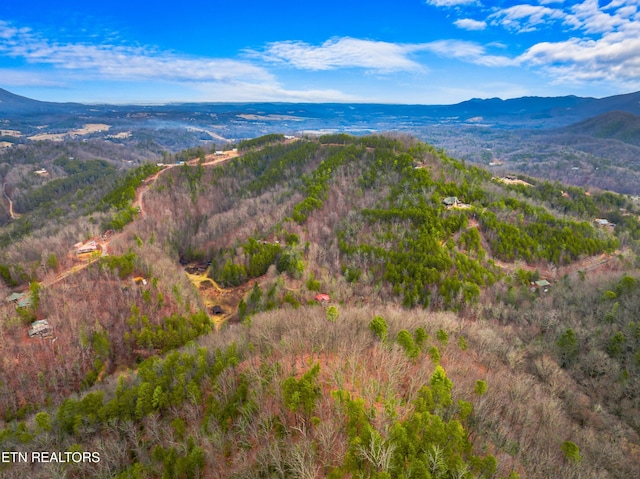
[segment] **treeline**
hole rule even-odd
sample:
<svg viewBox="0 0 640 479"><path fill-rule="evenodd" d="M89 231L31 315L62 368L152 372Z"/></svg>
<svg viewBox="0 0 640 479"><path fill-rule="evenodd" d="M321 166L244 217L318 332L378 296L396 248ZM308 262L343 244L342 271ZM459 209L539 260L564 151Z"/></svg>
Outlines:
<svg viewBox="0 0 640 479"><path fill-rule="evenodd" d="M342 133L338 134L332 134L324 135L318 138L319 143L325 145L335 144L344 145L353 145L368 148L381 148L402 151L406 149L406 145L399 139L384 135L369 135L360 137Z"/></svg>
<svg viewBox="0 0 640 479"><path fill-rule="evenodd" d="M21 217L9 224L0 236L0 245L6 246L40 229L45 222L54 221L64 223L81 216L90 216L90 221L94 221L92 214L112 211L111 219L105 220L102 229L114 229L119 230L132 221L137 213L130 205L135 197L135 190L145 178L156 172L158 167L149 163L131 170L123 176L109 163L103 160L92 160L86 161L72 160L65 157L56 160L58 166L69 172L70 176L51 180L40 188L28 190L26 197L18 197L17 204L24 200L29 206L29 211Z"/></svg>
<svg viewBox="0 0 640 479"><path fill-rule="evenodd" d="M198 147L185 149L173 155L175 162L183 161L184 162L189 161L195 159L204 160L206 155L205 149L201 146ZM168 155L166 159L169 159Z"/></svg>
<svg viewBox="0 0 640 479"><path fill-rule="evenodd" d="M24 195L16 199L16 208L21 212L27 212L45 204L50 208L63 199L75 193L74 201L81 200L83 195L78 195L78 190L90 189L93 184L103 178L116 174L116 167L103 160L91 160L85 161L73 160L63 157L52 162L56 166L60 166L69 176L62 178L56 178L35 189L31 189Z"/></svg>
<svg viewBox="0 0 640 479"><path fill-rule="evenodd" d="M130 332L125 333L125 340L130 341L134 349L141 350L147 350L153 354L157 351L164 353L177 348L202 335L211 331L212 323L206 312L202 311L185 316L175 314L169 317L164 318L161 324L152 324L147 315L141 315L139 309L134 308L132 316L127 320L127 324L131 328Z"/></svg>
<svg viewBox="0 0 640 479"><path fill-rule="evenodd" d="M11 167L17 165L39 165L46 168L54 161L59 158L73 158L80 161L95 159L107 160L113 162L120 159L132 162L134 164L147 161L155 161L159 156L159 151L146 150L141 148L128 147L116 144L110 141L91 139L90 141L74 140L65 140L64 142L46 141L31 142L0 150L0 163L5 163Z"/></svg>
<svg viewBox="0 0 640 479"><path fill-rule="evenodd" d="M220 168L215 168L214 177L231 176L247 182L243 189L249 194L255 195L277 186L288 186L286 182L297 182L315 156L319 145L307 141L301 140L288 144L272 144L255 151L249 151L240 157Z"/></svg>
<svg viewBox="0 0 640 479"><path fill-rule="evenodd" d="M130 205L135 198L135 194L136 188L140 186L147 177L159 171L159 167L150 163L144 165L129 171L123 178L119 179L111 190L107 194L103 196L100 202L100 207L105 210L111 208L122 209Z"/></svg>
<svg viewBox="0 0 640 479"><path fill-rule="evenodd" d="M532 185L514 184L503 185L507 190L514 191L525 197L535 199L548 205L557 211L571 214L581 217L602 217L628 206L628 200L622 195L612 192L592 193L588 194L583 188L566 185L557 182L544 181L525 176L519 174L518 178Z"/></svg>
<svg viewBox="0 0 640 479"><path fill-rule="evenodd" d="M159 171L159 167L154 164L148 163L137 168L128 171L126 175L118 180L113 188L100 200L99 209L102 211L114 210L112 219L104 224L102 230L108 229L121 230L137 216L137 210L131 207L136 195L136 190L143 182L148 177Z"/></svg>
<svg viewBox="0 0 640 479"><path fill-rule="evenodd" d="M0 279L4 282L6 286L10 287L14 287L26 282L29 280L29 276L21 264L16 264L11 265L5 264L0 264Z"/></svg>
<svg viewBox="0 0 640 479"><path fill-rule="evenodd" d="M384 230L401 226L404 230L402 237L397 239L390 235L383 238L387 246L383 247L361 242L354 244L358 233L346 228L341 233L340 249L347 259L347 265L350 257L359 258L360 263L364 262L376 279L383 279L391 284L395 293L401 296L406 307L420 306L427 307L434 298L439 298L433 307L455 308L478 297L481 287L493 284L499 276L497 269L481 265L480 261L484 256L477 236L466 229L468 221L464 214L442 215L442 211L424 203L415 208L376 210L364 210L363 215L368 222L374 222ZM467 254L456 251L453 235L463 231L463 241ZM359 269L355 266L347 266L350 276L360 277ZM472 249L476 258L471 257Z"/></svg>
<svg viewBox="0 0 640 479"><path fill-rule="evenodd" d="M243 140L238 143L238 149L242 151L249 150L253 148L257 148L262 147L267 145L284 141L284 134L269 134L256 138L247 140Z"/></svg>
<svg viewBox="0 0 640 479"><path fill-rule="evenodd" d="M293 207L292 216L293 220L300 224L304 223L311 212L322 208L323 202L327 197L329 189L329 181L337 168L350 161L355 161L357 157L363 154L364 150L353 147L346 147L334 152L330 150L326 158L322 160L316 169L308 176L303 177L305 199L300 202Z"/></svg>
<svg viewBox="0 0 640 479"><path fill-rule="evenodd" d="M319 148L318 144L304 141L299 141L290 146L281 146L276 149L282 151L277 160L271 161L265 161L264 170L258 171L255 165L253 170L259 175L246 187L249 192L260 193L277 185L280 185L293 179L299 179L301 176L307 163L315 156ZM256 160L248 159L242 162L247 163ZM264 158L261 153L255 158ZM269 151L277 151L275 148ZM245 157L251 155L249 152Z"/></svg>
<svg viewBox="0 0 640 479"><path fill-rule="evenodd" d="M577 260L581 255L589 256L601 253L614 251L620 243L612 236L598 233L590 223L557 219L542 209L533 209L525 203L510 199L504 203L513 212L522 214L524 218L515 224L500 221L493 211L485 211L479 215L480 222L495 256L504 261L524 260L529 263L542 260L559 265L565 265Z"/></svg>
<svg viewBox="0 0 640 479"><path fill-rule="evenodd" d="M283 234L287 242L283 247L278 240L271 242L249 237L246 243L240 245L240 251L236 248L220 250L213 260L209 273L213 279L224 286L238 286L244 283L249 279L263 276L268 270L270 266L275 265L278 273L287 273L292 277L300 275L304 268L301 252L297 245L297 235Z"/></svg>

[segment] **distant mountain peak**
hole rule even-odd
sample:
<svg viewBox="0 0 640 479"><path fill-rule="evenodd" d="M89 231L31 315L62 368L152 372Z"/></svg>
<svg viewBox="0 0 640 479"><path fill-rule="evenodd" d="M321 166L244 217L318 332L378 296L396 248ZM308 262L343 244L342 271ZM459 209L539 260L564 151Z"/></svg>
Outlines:
<svg viewBox="0 0 640 479"><path fill-rule="evenodd" d="M90 106L77 103L66 103L43 101L33 99L15 94L4 89L0 88L0 114L5 113L13 115L31 115L44 113L51 114L67 114L71 112L77 113L78 109L88 109Z"/></svg>
<svg viewBox="0 0 640 479"><path fill-rule="evenodd" d="M28 113L50 109L57 106L58 104L39 101L12 93L4 89L0 88L0 102L2 105L0 111L11 113Z"/></svg>

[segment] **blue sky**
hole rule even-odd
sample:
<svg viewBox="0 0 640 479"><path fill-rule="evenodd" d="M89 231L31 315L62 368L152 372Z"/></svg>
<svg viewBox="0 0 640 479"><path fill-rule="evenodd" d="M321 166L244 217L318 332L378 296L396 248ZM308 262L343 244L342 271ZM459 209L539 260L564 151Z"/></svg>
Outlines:
<svg viewBox="0 0 640 479"><path fill-rule="evenodd" d="M77 101L91 103L158 103L192 101L378 102L382 103L449 104L472 98L571 95L601 97L640 90L640 0L529 1L429 0L362 1L326 0L322 2L233 0L140 2L135 0L70 1L6 0L0 4L0 87L33 98L51 101Z"/></svg>

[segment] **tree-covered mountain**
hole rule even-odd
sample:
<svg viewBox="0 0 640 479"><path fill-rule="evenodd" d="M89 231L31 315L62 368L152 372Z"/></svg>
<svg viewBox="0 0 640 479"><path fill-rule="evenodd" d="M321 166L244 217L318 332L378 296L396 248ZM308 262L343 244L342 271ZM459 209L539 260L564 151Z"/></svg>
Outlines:
<svg viewBox="0 0 640 479"><path fill-rule="evenodd" d="M640 146L640 117L631 113L623 111L611 111L569 126L559 130L562 132L568 134L616 140L636 146Z"/></svg>
<svg viewBox="0 0 640 479"><path fill-rule="evenodd" d="M0 448L33 457L37 451L69 452L69 461L0 464L4 477L40 477L248 477L458 477L636 477L639 473L640 347L638 325L640 226L638 205L616 193L599 193L528 177L497 177L412 137L328 135L293 139L274 134L237 144L238 152L187 151L168 167L149 165L134 169L114 183L90 212L41 221L0 251L0 293L28 293L29 303L3 303L0 325ZM109 165L65 159L57 163L71 178ZM33 321L47 319L54 338L28 338ZM96 452L101 460L74 461L73 453ZM96 253L72 253L88 246L95 241ZM37 207L20 218L24 222L36 217Z"/></svg>

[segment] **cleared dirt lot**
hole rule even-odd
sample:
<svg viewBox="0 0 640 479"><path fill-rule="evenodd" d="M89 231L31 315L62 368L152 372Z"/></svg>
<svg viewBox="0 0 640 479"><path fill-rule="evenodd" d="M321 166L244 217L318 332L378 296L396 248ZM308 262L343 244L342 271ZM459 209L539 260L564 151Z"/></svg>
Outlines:
<svg viewBox="0 0 640 479"><path fill-rule="evenodd" d="M42 141L46 140L53 141L61 141L79 136L83 136L99 132L108 131L112 126L105 124L85 124L82 128L69 131L65 133L49 134L41 134L28 137L28 139L35 141Z"/></svg>

